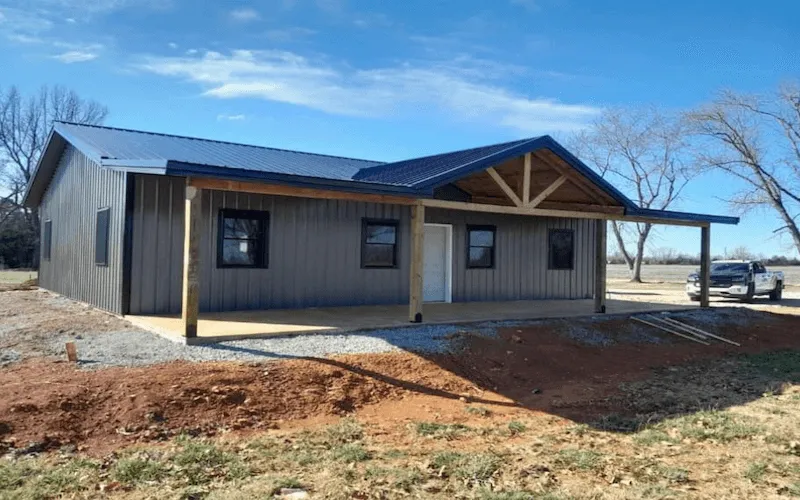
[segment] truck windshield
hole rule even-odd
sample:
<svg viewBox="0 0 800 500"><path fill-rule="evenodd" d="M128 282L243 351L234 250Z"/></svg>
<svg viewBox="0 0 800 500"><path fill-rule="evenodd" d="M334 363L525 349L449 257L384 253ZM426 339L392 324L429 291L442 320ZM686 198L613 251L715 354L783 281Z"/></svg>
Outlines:
<svg viewBox="0 0 800 500"><path fill-rule="evenodd" d="M734 274L745 273L749 272L749 264L745 263L712 263L711 268L711 274Z"/></svg>

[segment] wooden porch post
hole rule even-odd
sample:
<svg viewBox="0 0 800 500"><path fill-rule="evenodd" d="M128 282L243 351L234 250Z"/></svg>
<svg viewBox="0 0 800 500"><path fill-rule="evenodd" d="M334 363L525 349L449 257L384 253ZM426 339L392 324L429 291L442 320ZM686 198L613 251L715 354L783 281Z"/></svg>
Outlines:
<svg viewBox="0 0 800 500"><path fill-rule="evenodd" d="M184 251L182 293L182 320L184 337L192 338L197 336L197 330L199 307L199 281L200 277L199 260L202 207L202 190L188 184L188 178L185 190L185 214Z"/></svg>
<svg viewBox="0 0 800 500"><path fill-rule="evenodd" d="M700 280L700 307L709 307L710 270L711 262L710 239L710 225L705 225L701 227L701 249Z"/></svg>
<svg viewBox="0 0 800 500"><path fill-rule="evenodd" d="M594 299L594 313L606 313L606 292L607 270L607 222L604 220L596 220L595 241L595 276Z"/></svg>
<svg viewBox="0 0 800 500"><path fill-rule="evenodd" d="M409 322L421 323L423 319L423 264L425 207L420 203L411 206L410 271L409 306Z"/></svg>

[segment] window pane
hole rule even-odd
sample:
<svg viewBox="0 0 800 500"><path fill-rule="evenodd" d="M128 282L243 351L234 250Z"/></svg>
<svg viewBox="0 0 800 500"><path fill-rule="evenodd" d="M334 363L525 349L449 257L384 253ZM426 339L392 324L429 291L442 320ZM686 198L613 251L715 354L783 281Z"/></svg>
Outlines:
<svg viewBox="0 0 800 500"><path fill-rule="evenodd" d="M99 265L108 265L108 237L110 209L104 209L98 211L96 215L95 255L95 263Z"/></svg>
<svg viewBox="0 0 800 500"><path fill-rule="evenodd" d="M229 238L252 239L256 239L258 236L260 228L260 220L254 219L230 218L224 218L224 237Z"/></svg>
<svg viewBox="0 0 800 500"><path fill-rule="evenodd" d="M380 243L393 245L396 241L396 227L391 225L378 225L368 224L366 228L366 243Z"/></svg>
<svg viewBox="0 0 800 500"><path fill-rule="evenodd" d="M570 231L552 231L550 243L551 245L550 251L551 265L551 269L572 269L573 265L573 233Z"/></svg>
<svg viewBox="0 0 800 500"><path fill-rule="evenodd" d="M52 228L52 221L46 221L44 225L44 232L42 242L42 249L43 259L49 260L51 257L51 250Z"/></svg>
<svg viewBox="0 0 800 500"><path fill-rule="evenodd" d="M256 245L254 241L240 240L232 240L228 239L223 241L223 263L226 265L255 265L256 261Z"/></svg>
<svg viewBox="0 0 800 500"><path fill-rule="evenodd" d="M470 247L469 252L469 267L492 267L492 249L485 247Z"/></svg>
<svg viewBox="0 0 800 500"><path fill-rule="evenodd" d="M469 246L477 246L490 247L494 245L494 232L489 230L470 230L469 239Z"/></svg>
<svg viewBox="0 0 800 500"><path fill-rule="evenodd" d="M393 267L395 263L394 255L395 251L395 245L376 244L366 243L363 249L363 253L362 257L364 266L371 267Z"/></svg>

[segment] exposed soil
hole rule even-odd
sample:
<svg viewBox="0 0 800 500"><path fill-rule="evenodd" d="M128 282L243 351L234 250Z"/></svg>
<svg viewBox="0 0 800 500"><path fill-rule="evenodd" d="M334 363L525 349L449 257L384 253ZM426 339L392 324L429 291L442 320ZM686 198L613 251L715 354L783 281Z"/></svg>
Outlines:
<svg viewBox="0 0 800 500"><path fill-rule="evenodd" d="M375 423L422 418L465 418L464 404L453 404L453 399L484 406L501 415L546 412L586 423L608 412L628 413L642 411L621 387L674 365L717 359L736 354L800 347L800 318L749 311L747 321L714 324L707 328L742 343L741 348L720 343L704 346L677 339L655 344L630 339L630 321L621 318L595 322L592 330L613 340L612 345L586 345L566 336L567 324L549 323L522 328L501 329L498 339L465 334L463 352L457 355L437 355L426 358L406 353L342 356L331 359L302 359L263 364L212 363L200 364L181 362L138 368L116 368L93 371L83 371L67 363L48 360L29 360L0 370L0 439L18 450L36 442L34 449L72 444L95 455L135 442L165 439L180 432L209 435L228 431L299 426L353 412ZM760 388L737 386L724 404L743 402Z"/></svg>

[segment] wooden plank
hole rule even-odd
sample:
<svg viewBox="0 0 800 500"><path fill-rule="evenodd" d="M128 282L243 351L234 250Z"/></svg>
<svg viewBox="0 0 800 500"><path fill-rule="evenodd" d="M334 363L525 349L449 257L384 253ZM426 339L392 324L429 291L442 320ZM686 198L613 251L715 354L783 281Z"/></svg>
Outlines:
<svg viewBox="0 0 800 500"><path fill-rule="evenodd" d="M512 201L517 207L523 206L522 202L518 196L493 167L489 167L486 171L494 180L503 191Z"/></svg>
<svg viewBox="0 0 800 500"><path fill-rule="evenodd" d="M710 307L709 293L710 283L710 270L711 262L710 239L710 225L707 224L701 227L701 254L700 277L700 285L701 289L700 300L700 306L704 308Z"/></svg>
<svg viewBox="0 0 800 500"><path fill-rule="evenodd" d="M185 190L185 206L184 251L182 286L182 329L185 337L192 338L197 336L197 330L199 310L200 274L199 256L202 225L202 190L190 184L190 180L188 178Z"/></svg>
<svg viewBox="0 0 800 500"><path fill-rule="evenodd" d="M527 152L524 156L523 188L523 197L522 199L523 205L528 205L530 202L531 173L531 154Z"/></svg>
<svg viewBox="0 0 800 500"><path fill-rule="evenodd" d="M596 202L602 204L607 203L613 199L609 197L596 186L570 167L560 165L556 159L551 160L542 154L536 153L533 155L543 164L563 175L567 176L573 185Z"/></svg>
<svg viewBox="0 0 800 500"><path fill-rule="evenodd" d="M409 314L409 321L415 323L421 323L423 319L423 266L425 207L421 202L411 207L411 237L410 260Z"/></svg>
<svg viewBox="0 0 800 500"><path fill-rule="evenodd" d="M577 211L597 213L607 214L624 215L625 209L621 207L602 205L549 201L546 200L540 203L537 208L558 210Z"/></svg>
<svg viewBox="0 0 800 500"><path fill-rule="evenodd" d="M640 318L636 317L631 317L632 320L639 322L672 334L704 345L710 345L710 343L700 340L694 337L688 336L668 328Z"/></svg>
<svg viewBox="0 0 800 500"><path fill-rule="evenodd" d="M78 359L76 346L75 342L67 342L65 345L66 352L68 361L72 363L77 363Z"/></svg>
<svg viewBox="0 0 800 500"><path fill-rule="evenodd" d="M260 194L323 199L331 199L360 201L389 204L412 205L416 202L415 198L392 195L373 194L295 187L283 185L204 178L192 178L189 185L201 189L209 189L225 191L234 191Z"/></svg>
<svg viewBox="0 0 800 500"><path fill-rule="evenodd" d="M595 241L595 276L594 299L594 313L606 313L606 295L607 263L607 222L604 220L596 220Z"/></svg>
<svg viewBox="0 0 800 500"><path fill-rule="evenodd" d="M551 184L541 192L532 200L525 205L530 208L535 208L557 189L565 182L567 181L567 176L561 175L558 179Z"/></svg>
<svg viewBox="0 0 800 500"><path fill-rule="evenodd" d="M618 214L605 214L607 213L546 209L482 204L478 203L458 202L442 200L426 199L421 202L426 207L489 213L509 214L528 216L591 219L616 220L631 222L648 222L656 224L697 227L707 223L697 221L667 220L649 217L630 216Z"/></svg>

